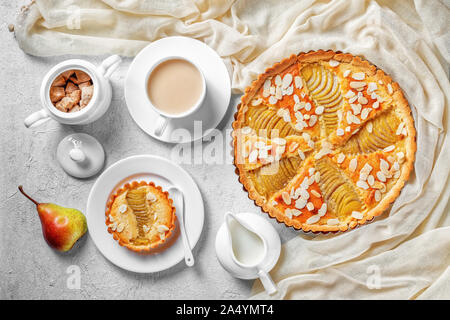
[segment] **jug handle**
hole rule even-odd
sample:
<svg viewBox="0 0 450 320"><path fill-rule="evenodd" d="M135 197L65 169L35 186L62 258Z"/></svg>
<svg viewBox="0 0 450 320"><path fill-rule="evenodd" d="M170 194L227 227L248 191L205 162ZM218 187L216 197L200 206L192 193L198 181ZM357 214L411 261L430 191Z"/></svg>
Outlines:
<svg viewBox="0 0 450 320"><path fill-rule="evenodd" d="M272 279L270 275L265 271L261 269L258 269L258 275L261 281L266 292L270 295L274 294L277 292L277 288Z"/></svg>
<svg viewBox="0 0 450 320"><path fill-rule="evenodd" d="M101 73L107 80L111 76L113 72L117 69L122 60L119 55L112 55L104 60L98 68L99 73Z"/></svg>
<svg viewBox="0 0 450 320"><path fill-rule="evenodd" d="M28 128L36 122L42 119L50 117L45 109L41 109L41 110L35 112L28 116L24 121L24 125Z"/></svg>

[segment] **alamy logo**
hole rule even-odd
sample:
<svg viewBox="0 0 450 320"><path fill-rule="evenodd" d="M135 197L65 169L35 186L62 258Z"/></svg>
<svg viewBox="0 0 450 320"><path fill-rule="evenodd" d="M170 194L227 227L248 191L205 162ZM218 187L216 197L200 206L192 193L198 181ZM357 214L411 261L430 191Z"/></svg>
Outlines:
<svg viewBox="0 0 450 320"><path fill-rule="evenodd" d="M71 265L66 269L66 273L69 274L66 284L67 284L67 288L71 290L79 290L81 287L81 270L79 266L75 265Z"/></svg>

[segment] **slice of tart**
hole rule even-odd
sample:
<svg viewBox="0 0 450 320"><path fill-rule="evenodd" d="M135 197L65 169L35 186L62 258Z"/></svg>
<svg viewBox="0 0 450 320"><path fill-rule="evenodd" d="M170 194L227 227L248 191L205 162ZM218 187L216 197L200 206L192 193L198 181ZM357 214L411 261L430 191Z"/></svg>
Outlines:
<svg viewBox="0 0 450 320"><path fill-rule="evenodd" d="M169 194L153 183L144 181L138 182L134 181L126 184L110 197L107 207L106 214L106 223L108 230L119 243L119 245L123 246L130 250L137 252L147 252L165 242L171 235L175 227L175 223L176 217L172 199L169 198Z"/></svg>

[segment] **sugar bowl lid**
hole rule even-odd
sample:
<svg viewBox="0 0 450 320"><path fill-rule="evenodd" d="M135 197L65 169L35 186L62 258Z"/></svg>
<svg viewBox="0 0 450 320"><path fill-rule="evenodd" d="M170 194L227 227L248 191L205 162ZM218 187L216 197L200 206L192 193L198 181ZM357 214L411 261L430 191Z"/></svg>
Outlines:
<svg viewBox="0 0 450 320"><path fill-rule="evenodd" d="M92 176L99 172L103 167L105 159L104 149L97 139L85 133L75 133L69 135L62 139L57 148L57 159L63 169L71 176L79 178L87 178Z"/></svg>

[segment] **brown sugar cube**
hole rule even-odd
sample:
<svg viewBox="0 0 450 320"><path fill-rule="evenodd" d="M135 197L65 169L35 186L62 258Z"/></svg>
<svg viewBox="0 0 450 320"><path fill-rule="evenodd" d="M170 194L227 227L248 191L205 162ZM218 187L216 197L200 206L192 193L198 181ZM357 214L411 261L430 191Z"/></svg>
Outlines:
<svg viewBox="0 0 450 320"><path fill-rule="evenodd" d="M50 100L54 103L59 101L63 98L65 97L65 92L63 87L51 87L50 90Z"/></svg>
<svg viewBox="0 0 450 320"><path fill-rule="evenodd" d="M68 112L74 106L78 104L81 98L81 92L80 90L76 90L65 97L55 104L55 107L59 110L64 112Z"/></svg>
<svg viewBox="0 0 450 320"><path fill-rule="evenodd" d="M93 86L91 85L92 86L82 87L81 90L81 98L80 105L81 107L85 107L88 104L92 97L93 93Z"/></svg>
<svg viewBox="0 0 450 320"><path fill-rule="evenodd" d="M86 82L90 80L91 80L90 76L86 73L80 70L75 70L75 74L78 81L78 83Z"/></svg>
<svg viewBox="0 0 450 320"><path fill-rule="evenodd" d="M59 86L57 87L64 86L66 83L66 81L62 75L60 75L56 77L52 84L52 87Z"/></svg>
<svg viewBox="0 0 450 320"><path fill-rule="evenodd" d="M72 106L71 107L74 105L79 103L81 99L82 94L81 90L76 90L74 91L68 95L74 102Z"/></svg>
<svg viewBox="0 0 450 320"><path fill-rule="evenodd" d="M68 94L69 94L76 90L80 90L79 89L75 84L70 81L68 81L65 89L65 93Z"/></svg>
<svg viewBox="0 0 450 320"><path fill-rule="evenodd" d="M84 87L90 86L91 85L91 81L86 81L88 82L85 82L78 84L79 88L82 89Z"/></svg>
<svg viewBox="0 0 450 320"><path fill-rule="evenodd" d="M76 77L72 76L69 78L69 81L73 82L73 83L78 85L79 83L78 79Z"/></svg>
<svg viewBox="0 0 450 320"><path fill-rule="evenodd" d="M69 111L69 113L77 112L78 111L82 110L82 109L78 103L77 105L73 106Z"/></svg>
<svg viewBox="0 0 450 320"><path fill-rule="evenodd" d="M73 70L69 70L67 71L66 71L62 73L61 74L61 75L66 81L73 75L75 71Z"/></svg>

